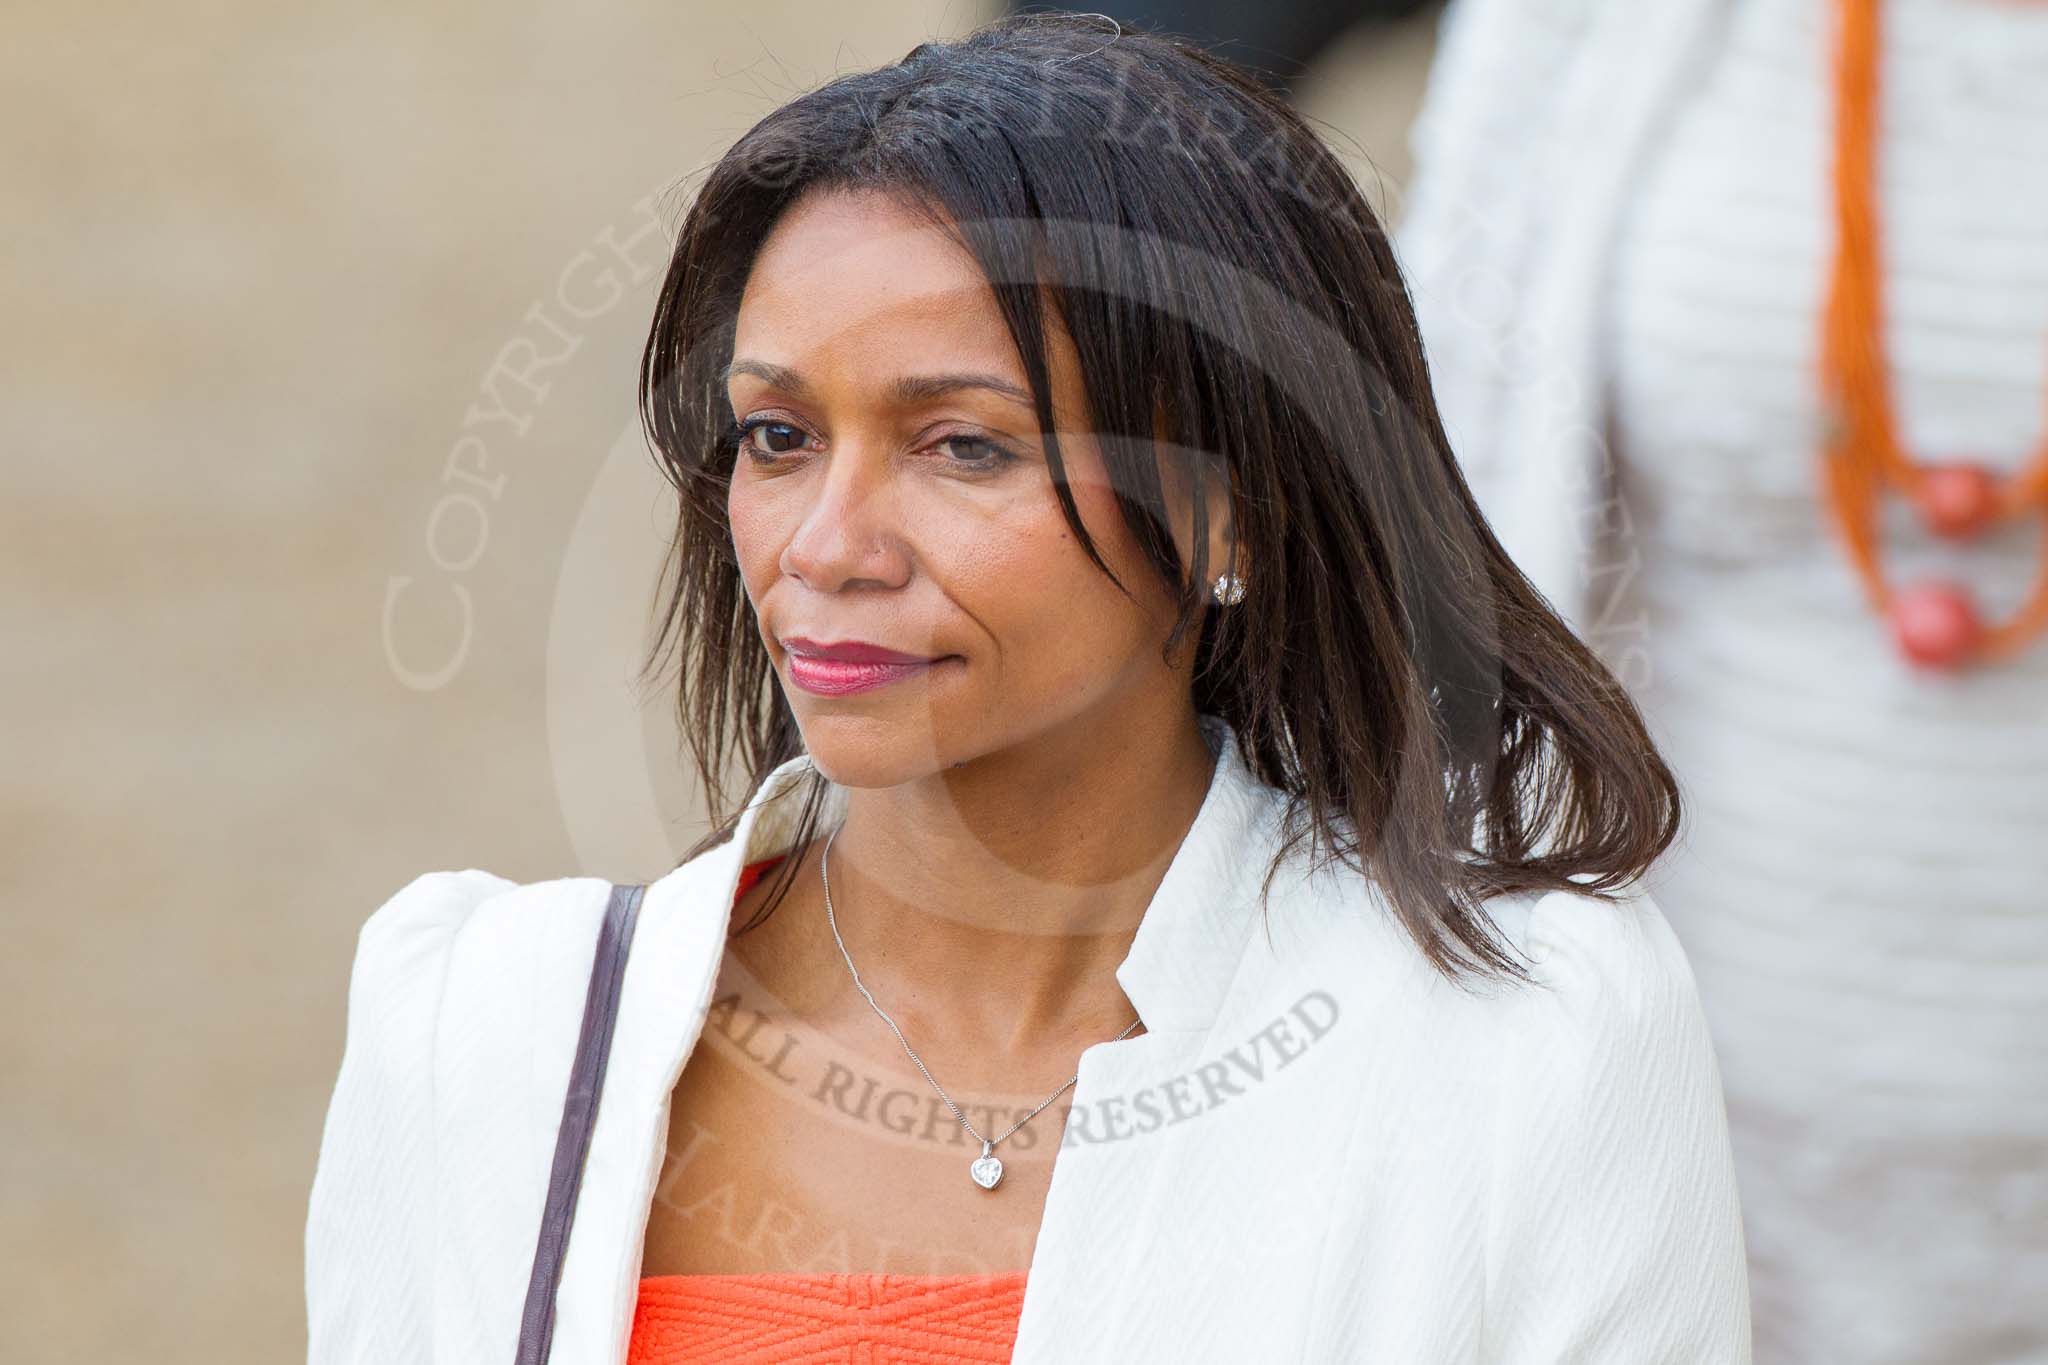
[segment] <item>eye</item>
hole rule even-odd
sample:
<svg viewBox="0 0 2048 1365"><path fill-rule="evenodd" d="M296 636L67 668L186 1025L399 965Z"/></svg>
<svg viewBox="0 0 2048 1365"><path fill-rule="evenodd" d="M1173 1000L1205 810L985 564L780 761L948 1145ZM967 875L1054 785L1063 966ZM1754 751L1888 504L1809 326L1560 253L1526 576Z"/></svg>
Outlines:
<svg viewBox="0 0 2048 1365"><path fill-rule="evenodd" d="M801 426L779 418L760 416L736 422L728 431L728 440L758 464L771 464L802 451L810 436ZM938 438L925 449L939 452L945 463L957 471L973 475L990 474L1015 462L1020 457L996 440L967 433L957 433Z"/></svg>
<svg viewBox="0 0 2048 1365"><path fill-rule="evenodd" d="M930 448L937 450L951 449L955 452L949 463L978 473L1002 468L1019 458L1003 445L987 438L964 433L959 433L939 438Z"/></svg>
<svg viewBox="0 0 2048 1365"><path fill-rule="evenodd" d="M801 428L791 423L770 417L757 417L740 421L731 429L730 436L741 449L754 456L770 458L791 453L802 446L807 437ZM794 446L786 448L779 447L776 443L794 437Z"/></svg>

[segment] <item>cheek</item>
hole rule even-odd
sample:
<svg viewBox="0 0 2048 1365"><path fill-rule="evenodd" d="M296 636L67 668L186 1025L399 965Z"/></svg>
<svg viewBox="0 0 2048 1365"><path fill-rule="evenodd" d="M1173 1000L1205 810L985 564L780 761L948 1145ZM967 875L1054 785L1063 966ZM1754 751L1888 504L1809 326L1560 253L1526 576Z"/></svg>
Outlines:
<svg viewBox="0 0 2048 1365"><path fill-rule="evenodd" d="M780 559L785 531L770 499L764 498L747 483L736 479L728 492L727 517L735 556L748 593L756 601L772 579Z"/></svg>
<svg viewBox="0 0 2048 1365"><path fill-rule="evenodd" d="M1081 686L1089 676L1116 669L1118 661L1142 647L1146 625L1139 610L1089 558L1048 488L1041 505L1021 509L955 538L943 549L947 596L979 622L994 643L1003 672L1014 681L1036 680L1048 687ZM1133 564L1121 548L1128 542L1119 512L1076 489L1077 502L1099 550L1125 582L1141 581L1150 568Z"/></svg>

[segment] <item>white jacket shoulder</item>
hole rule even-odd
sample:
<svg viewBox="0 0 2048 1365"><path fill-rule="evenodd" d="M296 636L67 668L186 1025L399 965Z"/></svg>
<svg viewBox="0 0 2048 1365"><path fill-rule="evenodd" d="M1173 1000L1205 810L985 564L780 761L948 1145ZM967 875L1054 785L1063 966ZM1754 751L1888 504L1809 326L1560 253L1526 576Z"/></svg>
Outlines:
<svg viewBox="0 0 2048 1365"><path fill-rule="evenodd" d="M1513 991L1497 1056L1489 1198L1487 1348L1489 1360L1576 1365L1726 1365L1750 1360L1749 1304L1743 1232L1718 1066L1691 970L1681 946L1654 901L1641 893L1617 902L1560 890L1532 899L1523 915L1504 915L1502 929L1524 949L1537 985Z"/></svg>
<svg viewBox="0 0 2048 1365"><path fill-rule="evenodd" d="M423 968L431 973L454 934L477 906L490 897L516 888L519 884L481 869L422 873L387 899L363 922L351 977L350 1017L353 1024L357 991L404 990L415 985Z"/></svg>
<svg viewBox="0 0 2048 1365"><path fill-rule="evenodd" d="M404 1365L431 1359L430 1279L434 1231L432 1057L445 972L453 939L478 905L518 884L479 869L424 873L396 892L368 917L359 931L349 986L343 1054L324 1125L309 1201L305 1240L305 1279L310 1365L350 1365L373 1361Z"/></svg>

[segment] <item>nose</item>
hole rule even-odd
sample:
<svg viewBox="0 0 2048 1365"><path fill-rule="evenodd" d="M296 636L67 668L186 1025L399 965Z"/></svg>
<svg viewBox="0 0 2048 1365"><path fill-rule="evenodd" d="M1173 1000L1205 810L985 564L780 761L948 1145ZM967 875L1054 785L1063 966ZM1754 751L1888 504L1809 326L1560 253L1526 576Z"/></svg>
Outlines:
<svg viewBox="0 0 2048 1365"><path fill-rule="evenodd" d="M860 587L900 588L908 579L910 558L898 518L901 503L886 452L868 452L843 444L824 461L823 476L811 481L802 513L779 558L782 573L819 592L837 592Z"/></svg>

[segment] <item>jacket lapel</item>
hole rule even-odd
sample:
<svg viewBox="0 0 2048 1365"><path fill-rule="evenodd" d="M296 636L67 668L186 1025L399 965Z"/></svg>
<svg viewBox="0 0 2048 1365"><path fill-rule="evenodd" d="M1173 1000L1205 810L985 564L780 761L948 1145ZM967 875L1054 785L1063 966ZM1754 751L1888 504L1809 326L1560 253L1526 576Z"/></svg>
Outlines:
<svg viewBox="0 0 2048 1365"><path fill-rule="evenodd" d="M1012 1360L1018 1365L1046 1365L1088 1357L1089 1343L1129 1339L1133 1319L1171 1309L1129 1289L1141 1276L1153 1210L1175 1193L1168 1143L1124 1138L1116 1132L1125 1098L1149 1089L1158 1079L1185 1072L1210 1039L1257 921L1256 890L1279 843L1285 795L1259 781L1244 763L1235 732L1217 717L1202 718L1218 758L1207 796L1152 899L1115 975L1146 1025L1140 1037L1084 1048L1030 1268Z"/></svg>
<svg viewBox="0 0 2048 1365"><path fill-rule="evenodd" d="M1678 101L1697 84L1688 66L1715 49L1707 39L1726 17L1728 0L1584 0L1552 5L1462 0L1447 12L1443 46L1417 126L1413 211L1401 226L1401 253L1417 302L1445 422L1481 507L1504 547L1564 619L1583 635L1597 629L1605 587L1594 583L1600 538L1620 512L1612 504L1604 423L1605 327L1614 247L1649 149ZM1541 106L1520 71L1541 52L1558 54L1544 70ZM1505 292L1497 306L1478 301L1491 289Z"/></svg>
<svg viewBox="0 0 2048 1365"><path fill-rule="evenodd" d="M1616 240L1643 170L1643 157L1682 93L1694 87L1685 65L1709 49L1702 41L1723 9L1720 0L1666 0L1660 4L1615 6L1602 12L1610 21L1582 40L1593 50L1577 63L1562 126L1548 142L1555 161L1537 190L1557 213L1543 234L1545 257L1534 264L1525 320L1558 370L1554 382L1517 384L1507 391L1501 437L1521 448L1512 466L1513 485L1485 511L1501 520L1503 544L1576 633L1595 636L1608 624L1600 618L1612 590L1594 579L1613 572L1601 544L1618 516L1605 423L1606 321ZM1609 73L1626 73L1618 84Z"/></svg>
<svg viewBox="0 0 2048 1365"><path fill-rule="evenodd" d="M741 815L732 838L648 885L623 980L615 1032L557 1296L556 1358L568 1362L623 1362L629 1343L648 1217L665 1155L668 1100L703 1027L718 974L739 876L745 862L788 847L801 801L775 799L796 785L810 764L801 754L773 771Z"/></svg>

